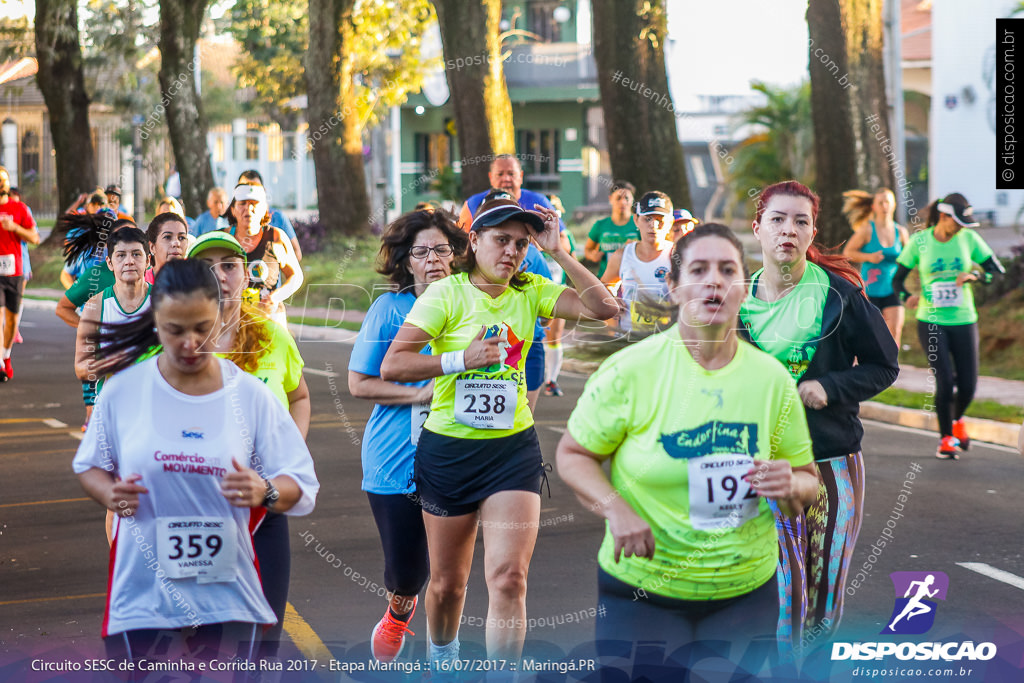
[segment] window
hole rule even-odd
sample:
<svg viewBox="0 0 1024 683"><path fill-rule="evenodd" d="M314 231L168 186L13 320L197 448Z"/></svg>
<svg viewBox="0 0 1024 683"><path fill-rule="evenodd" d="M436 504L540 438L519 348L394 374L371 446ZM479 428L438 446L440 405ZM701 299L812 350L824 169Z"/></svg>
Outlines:
<svg viewBox="0 0 1024 683"><path fill-rule="evenodd" d="M20 172L22 178L33 178L37 177L40 170L40 138L34 131L28 130L22 138ZM14 179L11 180L13 185Z"/></svg>
<svg viewBox="0 0 1024 683"><path fill-rule="evenodd" d="M416 133L414 138L415 154L415 160L420 166L424 175L428 175L435 171L443 170L452 164L451 138L445 133Z"/></svg>
<svg viewBox="0 0 1024 683"><path fill-rule="evenodd" d="M551 191L556 192L560 190L560 177L558 171L560 131L556 129L541 129L539 130L521 130L517 132L517 147L519 158L524 174L524 186L539 191Z"/></svg>
<svg viewBox="0 0 1024 683"><path fill-rule="evenodd" d="M559 0L533 0L527 3L527 22L528 30L539 35L544 42L561 42L562 38L561 33L562 24L558 23L554 17L554 10L562 4Z"/></svg>

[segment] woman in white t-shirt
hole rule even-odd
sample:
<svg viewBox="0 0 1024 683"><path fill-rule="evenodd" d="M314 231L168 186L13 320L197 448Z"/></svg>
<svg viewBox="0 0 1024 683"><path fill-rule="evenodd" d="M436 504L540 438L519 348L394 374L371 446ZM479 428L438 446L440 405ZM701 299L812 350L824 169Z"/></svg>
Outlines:
<svg viewBox="0 0 1024 683"><path fill-rule="evenodd" d="M668 300L666 277L670 269L670 256L672 244L667 237L673 223L673 207L671 199L662 192L652 191L645 193L634 206L635 220L641 236L640 241L627 244L609 256L607 267L601 278L602 282L609 285L619 284L619 293L629 308L619 317L618 326L622 331L643 335L669 328L674 318L674 308Z"/></svg>
<svg viewBox="0 0 1024 683"><path fill-rule="evenodd" d="M219 318L219 285L206 264L195 261L171 261L162 268L151 291L152 308L136 320L110 328L98 337L112 363L100 370L116 373L106 384L72 466L87 493L119 517L114 529L108 597L102 632L109 657L131 660L159 656L154 647L168 632L181 640L185 652L205 657L253 657L260 625L276 622L261 589L248 526L255 507L301 515L311 512L319 486L308 449L288 412L262 382L205 349ZM163 347L159 356L136 363L156 343Z"/></svg>

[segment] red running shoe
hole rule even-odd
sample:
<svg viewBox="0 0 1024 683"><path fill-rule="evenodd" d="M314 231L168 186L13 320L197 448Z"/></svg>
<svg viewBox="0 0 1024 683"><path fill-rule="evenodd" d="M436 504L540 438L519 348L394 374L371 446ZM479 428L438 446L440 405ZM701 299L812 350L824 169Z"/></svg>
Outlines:
<svg viewBox="0 0 1024 683"><path fill-rule="evenodd" d="M967 433L966 428L965 420L963 417L953 423L952 428L953 437L959 441L959 448L964 451L969 450L970 439Z"/></svg>
<svg viewBox="0 0 1024 683"><path fill-rule="evenodd" d="M4 382L13 379L13 367L11 359L9 357L3 361L3 368L0 372L0 382Z"/></svg>
<svg viewBox="0 0 1024 683"><path fill-rule="evenodd" d="M944 436L941 440L938 448L936 452L936 457L940 459L959 459L959 442L954 436Z"/></svg>
<svg viewBox="0 0 1024 683"><path fill-rule="evenodd" d="M371 653L378 662L391 662L399 656L404 646L405 634L416 635L408 628L408 622L414 614L418 598L417 596L414 600L412 609L409 613L408 620L404 622L393 617L389 606L384 616L373 629L371 636Z"/></svg>

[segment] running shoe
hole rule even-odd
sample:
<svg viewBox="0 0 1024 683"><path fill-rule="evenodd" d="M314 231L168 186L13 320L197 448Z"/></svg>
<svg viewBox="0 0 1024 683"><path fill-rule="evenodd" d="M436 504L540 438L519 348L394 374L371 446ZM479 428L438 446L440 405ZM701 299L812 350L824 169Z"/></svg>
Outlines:
<svg viewBox="0 0 1024 683"><path fill-rule="evenodd" d="M966 426L964 418L961 418L953 423L952 428L953 437L959 441L959 448L964 451L969 450L970 440L966 430Z"/></svg>
<svg viewBox="0 0 1024 683"><path fill-rule="evenodd" d="M404 646L405 634L416 635L408 628L408 622L413 617L418 600L418 596L413 603L413 607L408 616L408 621L402 621L394 617L389 606L384 616L375 627L371 634L371 653L378 662L391 662L399 656Z"/></svg>
<svg viewBox="0 0 1024 683"><path fill-rule="evenodd" d="M559 397L563 395L563 392L555 381L552 380L546 383L544 391L544 395L547 396Z"/></svg>
<svg viewBox="0 0 1024 683"><path fill-rule="evenodd" d="M954 436L944 436L941 440L938 448L936 452L936 457L940 459L959 459L959 442Z"/></svg>
<svg viewBox="0 0 1024 683"><path fill-rule="evenodd" d="M0 381L5 381L13 379L13 367L11 359L8 358L4 360L4 365L2 373L2 378Z"/></svg>
<svg viewBox="0 0 1024 683"><path fill-rule="evenodd" d="M13 342L16 343L23 343L24 341L19 329L15 334L15 336Z"/></svg>

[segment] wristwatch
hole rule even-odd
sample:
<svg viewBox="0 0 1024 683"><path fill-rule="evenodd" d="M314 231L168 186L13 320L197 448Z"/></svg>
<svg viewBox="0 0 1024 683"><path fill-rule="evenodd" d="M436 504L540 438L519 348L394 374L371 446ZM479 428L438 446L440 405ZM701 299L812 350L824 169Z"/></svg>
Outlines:
<svg viewBox="0 0 1024 683"><path fill-rule="evenodd" d="M266 491L262 504L265 507L271 511L278 501L280 496L278 489L273 485L269 479L265 479Z"/></svg>

